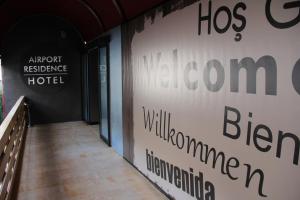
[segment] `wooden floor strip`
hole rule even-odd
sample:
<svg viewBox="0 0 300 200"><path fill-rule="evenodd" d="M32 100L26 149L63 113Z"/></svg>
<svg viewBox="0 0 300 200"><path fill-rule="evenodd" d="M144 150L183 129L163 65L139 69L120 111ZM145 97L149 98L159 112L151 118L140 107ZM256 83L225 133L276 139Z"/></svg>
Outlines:
<svg viewBox="0 0 300 200"><path fill-rule="evenodd" d="M115 153L113 149L109 147L99 139L98 130L98 126L89 126L82 122L71 122L64 123L36 126L28 130L28 134L26 140L18 197L19 200L79 200L128 200L147 200L166 199L166 197L162 194L129 164L120 156Z"/></svg>

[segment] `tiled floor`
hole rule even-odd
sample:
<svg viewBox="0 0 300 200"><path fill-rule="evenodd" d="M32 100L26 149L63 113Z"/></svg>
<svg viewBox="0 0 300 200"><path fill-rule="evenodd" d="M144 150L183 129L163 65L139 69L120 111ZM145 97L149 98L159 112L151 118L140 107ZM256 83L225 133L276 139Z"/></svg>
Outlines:
<svg viewBox="0 0 300 200"><path fill-rule="evenodd" d="M29 129L26 141L18 198L20 200L62 200L66 199L75 200L120 200L124 199L133 200L146 200L167 199L141 175L121 157L114 152L112 148L108 148L98 137L98 126L89 126L82 122L71 122L69 123L63 123L39 126L34 127Z"/></svg>

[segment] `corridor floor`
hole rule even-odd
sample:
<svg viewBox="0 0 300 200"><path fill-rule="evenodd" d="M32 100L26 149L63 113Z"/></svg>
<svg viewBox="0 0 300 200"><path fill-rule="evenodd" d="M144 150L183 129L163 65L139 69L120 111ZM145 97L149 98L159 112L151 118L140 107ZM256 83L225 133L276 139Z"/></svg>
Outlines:
<svg viewBox="0 0 300 200"><path fill-rule="evenodd" d="M87 125L83 122L71 122L67 123L63 123L35 126L29 129L26 140L20 183L18 194L18 200L103 200L152 200L167 199L160 192L120 156L115 153L113 149L108 147L99 139L98 132L98 126L91 126Z"/></svg>

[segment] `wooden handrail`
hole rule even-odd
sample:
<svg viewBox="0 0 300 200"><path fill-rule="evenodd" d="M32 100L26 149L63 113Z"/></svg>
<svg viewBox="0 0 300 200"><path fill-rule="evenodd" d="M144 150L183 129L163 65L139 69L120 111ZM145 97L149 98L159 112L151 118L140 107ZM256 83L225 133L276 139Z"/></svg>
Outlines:
<svg viewBox="0 0 300 200"><path fill-rule="evenodd" d="M20 156L23 152L23 145L25 133L27 129L27 108L25 102L25 97L23 96L18 99L18 100L7 116L2 123L0 127L0 200L10 200L13 195L13 190L17 172L19 164Z"/></svg>

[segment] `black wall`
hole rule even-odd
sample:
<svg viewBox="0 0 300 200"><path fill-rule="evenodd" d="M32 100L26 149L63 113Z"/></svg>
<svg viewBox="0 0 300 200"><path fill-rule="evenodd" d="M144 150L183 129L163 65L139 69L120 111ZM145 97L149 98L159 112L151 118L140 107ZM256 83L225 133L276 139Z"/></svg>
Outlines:
<svg viewBox="0 0 300 200"><path fill-rule="evenodd" d="M31 118L33 124L61 122L80 120L82 115L81 110L81 63L80 59L81 55L82 41L80 37L74 28L66 22L58 18L49 16L35 16L21 21L8 33L3 43L2 54L3 86L5 101L5 115L9 112L19 96L24 95L29 99L31 107ZM68 71L68 75L63 75L63 80L64 84L49 84L29 86L24 75L24 65L31 64L27 62L31 56L62 56L62 62L57 64L67 65ZM36 65L45 65L48 63L39 63Z"/></svg>

